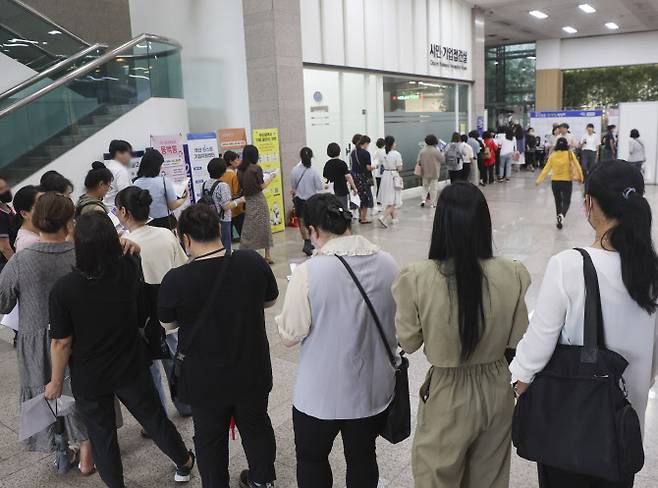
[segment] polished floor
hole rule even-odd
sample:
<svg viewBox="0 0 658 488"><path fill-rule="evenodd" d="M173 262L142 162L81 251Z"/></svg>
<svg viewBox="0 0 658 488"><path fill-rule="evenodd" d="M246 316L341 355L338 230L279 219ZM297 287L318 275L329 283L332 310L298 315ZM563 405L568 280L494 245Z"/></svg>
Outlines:
<svg viewBox="0 0 658 488"><path fill-rule="evenodd" d="M583 193L575 190L572 206L563 231L555 229L552 195L548 183L536 189L530 176L520 173L511 182L484 188L494 221L496 254L523 261L532 274L533 282L527 298L529 309L533 308L543 271L550 256L566 248L593 243L593 232L584 219L580 204ZM69 487L103 487L98 476L84 478L73 472L65 477L58 477L52 469L50 456L24 452L17 440L18 420L18 379L14 353L9 342L10 334L0 331L0 474L0 488ZM297 350L284 347L279 341L273 319L281 304L269 311L267 325L271 345L275 384L270 400L270 412L275 428L278 447L277 465L278 487L295 488L295 461L291 414L291 399L297 361ZM387 230L372 225L356 229L394 255L401 267L427 255L433 215L432 209L420 209L415 200L406 200L401 213L401 223ZM126 424L119 433L128 488L150 488L174 486L172 464L148 441L142 439L135 421L126 413ZM381 476L380 486L394 488L413 487L410 463L411 440L393 447L382 440L378 446ZM651 400L646 421L646 465L634 485L639 488L658 487L658 414L656 400ZM303 260L298 234L291 229L276 237L275 270L281 289L285 292L288 262ZM534 465L514 456L510 486L514 488L532 488L537 486ZM412 355L410 373L412 392L418 389L428 366L422 353ZM236 477L247 464L239 442L231 442L231 463L232 487L237 486ZM345 470L341 443L338 439L331 457L336 487L343 487ZM193 429L191 419L183 419L174 415L173 419L188 442L192 442ZM658 211L658 191L651 186L648 197L653 208ZM195 477L188 486L201 487L199 478ZM414 410L418 401L413 397Z"/></svg>

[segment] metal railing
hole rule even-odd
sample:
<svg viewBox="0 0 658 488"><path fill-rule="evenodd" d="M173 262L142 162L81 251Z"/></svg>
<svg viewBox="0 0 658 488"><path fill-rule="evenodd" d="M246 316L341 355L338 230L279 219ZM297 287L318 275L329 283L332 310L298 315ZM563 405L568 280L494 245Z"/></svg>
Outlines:
<svg viewBox="0 0 658 488"><path fill-rule="evenodd" d="M51 24L58 30L86 46L91 46L88 42L71 32L50 18L41 13L30 6L18 0L9 0L21 8L38 17L44 21Z"/></svg>
<svg viewBox="0 0 658 488"><path fill-rule="evenodd" d="M84 65L74 70L55 80L50 84L40 89L10 105L0 111L0 119L8 115L42 97L56 89L70 82L95 70L99 67L113 60L123 52L136 46L142 42L156 42L170 45L178 49L183 49L178 41L152 34L145 33L113 49Z"/></svg>

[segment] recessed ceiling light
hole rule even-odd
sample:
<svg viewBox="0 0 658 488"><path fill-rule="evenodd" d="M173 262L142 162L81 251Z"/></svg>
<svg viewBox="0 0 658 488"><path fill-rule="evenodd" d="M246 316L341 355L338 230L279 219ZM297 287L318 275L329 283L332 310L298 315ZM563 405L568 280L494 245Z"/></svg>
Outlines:
<svg viewBox="0 0 658 488"><path fill-rule="evenodd" d="M589 14L597 12L596 11L596 9L589 4L585 3L587 4L581 4L578 6L580 10L584 12Z"/></svg>
<svg viewBox="0 0 658 488"><path fill-rule="evenodd" d="M529 16L530 15L538 19L544 19L548 18L548 15L541 11L537 10L533 10L529 12Z"/></svg>
<svg viewBox="0 0 658 488"><path fill-rule="evenodd" d="M536 60L536 56L527 56L527 59L532 60Z"/></svg>
<svg viewBox="0 0 658 488"><path fill-rule="evenodd" d="M52 30L47 33L50 35L61 35L62 33L61 31L57 30Z"/></svg>
<svg viewBox="0 0 658 488"><path fill-rule="evenodd" d="M612 22L607 22L606 24L605 22L605 27L606 27L611 30L615 30L619 29L619 27L616 23Z"/></svg>
<svg viewBox="0 0 658 488"><path fill-rule="evenodd" d="M570 26L566 26L561 29L564 31L570 34L574 34L578 32L577 29L574 28Z"/></svg>

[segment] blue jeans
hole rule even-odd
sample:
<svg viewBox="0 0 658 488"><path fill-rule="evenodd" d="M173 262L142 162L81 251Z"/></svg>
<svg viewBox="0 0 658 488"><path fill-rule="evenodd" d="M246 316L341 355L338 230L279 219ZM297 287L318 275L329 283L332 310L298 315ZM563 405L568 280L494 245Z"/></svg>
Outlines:
<svg viewBox="0 0 658 488"><path fill-rule="evenodd" d="M164 369L168 384L170 384L173 377L173 369L174 365L172 359L166 359L162 360L154 360L150 368L150 372L154 382L162 404L166 408L167 403L166 394L162 385L162 379L159 365L161 363ZM190 406L179 401L175 398L172 398L172 402L178 412L182 416L190 416L192 413ZM178 334L176 331L175 333L166 335L166 342L169 348L171 355L175 355L178 345Z"/></svg>
<svg viewBox="0 0 658 488"><path fill-rule="evenodd" d="M499 178L501 179L505 177L510 179L511 174L513 157L513 153L508 153L500 156Z"/></svg>
<svg viewBox="0 0 658 488"><path fill-rule="evenodd" d="M230 255L232 250L232 221L220 221L221 239L224 247L226 251L226 255Z"/></svg>

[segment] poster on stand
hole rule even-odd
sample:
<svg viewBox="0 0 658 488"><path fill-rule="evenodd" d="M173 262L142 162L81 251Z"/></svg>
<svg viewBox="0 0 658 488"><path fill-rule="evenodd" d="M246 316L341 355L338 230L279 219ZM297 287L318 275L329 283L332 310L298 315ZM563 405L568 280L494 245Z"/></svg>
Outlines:
<svg viewBox="0 0 658 488"><path fill-rule="evenodd" d="M213 131L208 133L191 133L187 134L187 149L185 153L187 164L190 172L189 175L192 187L192 202L198 202L202 195L202 186L204 182L210 178L207 170L207 166L210 160L219 156L219 149L216 135Z"/></svg>
<svg viewBox="0 0 658 488"><path fill-rule="evenodd" d="M271 129L257 129L253 131L253 143L258 148L260 156L260 164L264 173L265 179L273 178L272 182L263 192L266 198L270 212L270 221L273 234L274 233L285 231L285 218L281 169L278 129L273 128Z"/></svg>
<svg viewBox="0 0 658 488"><path fill-rule="evenodd" d="M218 130L218 136L220 152L223 154L228 150L234 151L241 156L242 150L247 143L246 128L225 128Z"/></svg>
<svg viewBox="0 0 658 488"><path fill-rule="evenodd" d="M182 134L176 134L174 135L151 135L150 140L152 147L160 152L164 158L164 162L162 166L162 173L169 178L172 182L178 197L183 195L185 188L187 188L190 199L192 194L191 181L184 154L184 139ZM185 205L179 209L180 211Z"/></svg>
<svg viewBox="0 0 658 488"><path fill-rule="evenodd" d="M594 125L595 133L601 134L601 122L603 110L588 110L586 111L537 112L531 112L530 117L530 126L534 128L536 134L542 138L542 144L546 143L548 136L552 135L553 124L567 123L570 127L570 131L576 138L579 142L583 139L586 133L586 126L590 123Z"/></svg>

